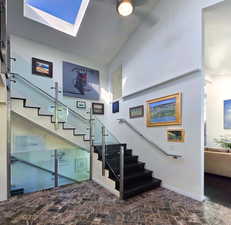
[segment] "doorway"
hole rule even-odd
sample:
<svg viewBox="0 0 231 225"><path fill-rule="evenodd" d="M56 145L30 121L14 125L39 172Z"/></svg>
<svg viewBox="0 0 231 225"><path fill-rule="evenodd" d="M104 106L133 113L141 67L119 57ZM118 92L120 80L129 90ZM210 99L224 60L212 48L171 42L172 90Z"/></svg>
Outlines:
<svg viewBox="0 0 231 225"><path fill-rule="evenodd" d="M231 1L225 1L207 8L203 11L204 23L204 61L205 83L205 195L208 200L227 206L231 207L231 93L230 89L231 79L231 66L230 62L231 52L231 29L230 25L231 17Z"/></svg>

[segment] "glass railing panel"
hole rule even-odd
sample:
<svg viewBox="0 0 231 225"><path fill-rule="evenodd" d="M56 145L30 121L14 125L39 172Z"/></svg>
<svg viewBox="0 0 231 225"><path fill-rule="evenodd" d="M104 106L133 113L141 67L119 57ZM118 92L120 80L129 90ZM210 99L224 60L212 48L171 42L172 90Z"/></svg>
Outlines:
<svg viewBox="0 0 231 225"><path fill-rule="evenodd" d="M58 154L58 167L59 181L59 185L67 184L65 180L63 182L63 178L69 181L67 182L69 183L80 182L84 181L89 180L90 176L90 153L84 150L80 149L64 149L60 150L57 150Z"/></svg>
<svg viewBox="0 0 231 225"><path fill-rule="evenodd" d="M54 187L54 158L53 160L54 151L48 150L32 150L34 151L15 152L11 153L11 191L16 191L23 188L25 194L26 193L33 192L41 190L48 189Z"/></svg>
<svg viewBox="0 0 231 225"><path fill-rule="evenodd" d="M74 128L76 129L76 134L85 134L87 139L89 139L89 120L76 112L64 104L58 98L58 102L54 99L55 92L53 96L47 93L24 78L21 75L15 74L13 79L17 82L12 82L11 97L24 98L27 100L26 103L29 107L30 106L40 107L40 114L53 115L52 120L58 122L65 122L65 127ZM86 109L84 114L87 115L87 111ZM57 119L55 119L56 112L57 114ZM56 110L56 101L57 103L57 111Z"/></svg>
<svg viewBox="0 0 231 225"><path fill-rule="evenodd" d="M97 118L93 118L92 124L93 136L94 141L94 145L102 145L103 130L102 130L104 126L103 125Z"/></svg>
<svg viewBox="0 0 231 225"><path fill-rule="evenodd" d="M94 145L97 146L97 151L100 157L100 159L104 160L103 153L103 144L105 148L105 168L109 169L115 176L117 178L119 173L119 169L120 163L119 165L120 149L120 143L118 139L107 129L99 119L95 118L94 118L93 122L94 126Z"/></svg>

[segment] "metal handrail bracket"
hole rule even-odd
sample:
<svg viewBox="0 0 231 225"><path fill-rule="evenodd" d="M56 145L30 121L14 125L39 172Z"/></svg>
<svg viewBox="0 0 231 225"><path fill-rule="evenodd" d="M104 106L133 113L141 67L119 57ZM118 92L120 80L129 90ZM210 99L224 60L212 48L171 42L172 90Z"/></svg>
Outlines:
<svg viewBox="0 0 231 225"><path fill-rule="evenodd" d="M163 149L155 143L154 142L150 140L146 137L132 125L126 120L121 118L122 119L118 119L119 123L124 123L136 133L141 137L147 142L151 145L155 147L156 149L162 153L167 156L172 157L175 159L182 158L182 155L172 154L170 154Z"/></svg>

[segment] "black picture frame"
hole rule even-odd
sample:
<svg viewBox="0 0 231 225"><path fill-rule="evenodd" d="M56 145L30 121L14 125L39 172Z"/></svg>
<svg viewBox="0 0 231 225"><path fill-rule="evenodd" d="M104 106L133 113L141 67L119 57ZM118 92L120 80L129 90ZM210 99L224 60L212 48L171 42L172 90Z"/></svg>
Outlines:
<svg viewBox="0 0 231 225"><path fill-rule="evenodd" d="M118 113L119 111L119 101L115 101L117 102L113 102L112 105L112 113Z"/></svg>
<svg viewBox="0 0 231 225"><path fill-rule="evenodd" d="M144 117L144 105L142 105L138 106L129 108L129 118L132 119Z"/></svg>
<svg viewBox="0 0 231 225"><path fill-rule="evenodd" d="M45 77L52 78L53 76L53 63L51 62L36 58L33 57L32 60L32 74L39 75ZM42 68L42 65L46 66L47 68ZM38 64L42 64L41 65L39 68ZM44 73L42 70L44 69ZM40 71L39 69L40 67Z"/></svg>
<svg viewBox="0 0 231 225"><path fill-rule="evenodd" d="M78 101L80 100L76 101L76 108L81 109L86 109L86 102L84 101Z"/></svg>
<svg viewBox="0 0 231 225"><path fill-rule="evenodd" d="M92 103L92 113L98 115L104 115L104 104L102 103Z"/></svg>

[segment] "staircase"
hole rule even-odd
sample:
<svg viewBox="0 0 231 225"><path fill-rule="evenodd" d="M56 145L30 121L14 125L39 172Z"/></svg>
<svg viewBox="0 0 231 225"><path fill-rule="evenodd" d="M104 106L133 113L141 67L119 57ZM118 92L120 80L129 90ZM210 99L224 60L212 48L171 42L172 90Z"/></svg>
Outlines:
<svg viewBox="0 0 231 225"><path fill-rule="evenodd" d="M79 133L77 129L69 126L67 126L65 122L59 122L61 129L56 130L54 127L55 122L54 121L54 117L53 115L45 114L39 111L42 109L38 106L32 106L27 104L27 100L25 98L21 98L11 97L11 108L12 112L29 121L61 138L75 145L85 149L89 149L90 145L90 141L86 138L86 134L83 134Z"/></svg>
<svg viewBox="0 0 231 225"><path fill-rule="evenodd" d="M90 152L91 154L91 167L92 179L104 187L114 194L123 199L127 199L146 191L160 187L161 180L154 178L152 171L145 169L145 163L139 161L138 156L134 155L131 149L127 149L126 144L120 144L119 140L107 130L100 120L93 118L90 112L90 119L87 119L58 100L58 97L56 99L46 92L33 84L20 75L16 74L13 77L15 81L12 85L11 106L12 113L13 113L22 118L29 121L35 125L40 127L65 140ZM67 109L65 111L67 118L63 119L64 122L58 121L59 129L55 129L55 118L59 120L59 117L54 112L50 112L49 109L54 106ZM102 156L102 145L104 148L106 154ZM56 96L58 96L58 84L56 87ZM120 153L122 147L124 154ZM83 115L87 115L87 111L85 111ZM15 190L15 192L21 191L23 190ZM119 170L124 167L124 170ZM124 155L124 163L122 155L123 156Z"/></svg>
<svg viewBox="0 0 231 225"><path fill-rule="evenodd" d="M121 145L125 147L124 168L124 190L123 199L127 199L134 196L147 191L160 187L161 180L153 177L153 172L149 170L145 169L145 163L139 161L137 156L133 154L131 149L127 149L126 144L115 144L113 145L107 145L106 156L106 168L109 172L109 179L115 182L115 188L118 192L120 189L120 184L119 180L120 172L120 151ZM98 160L102 161L102 146L94 146L94 151L98 156Z"/></svg>

